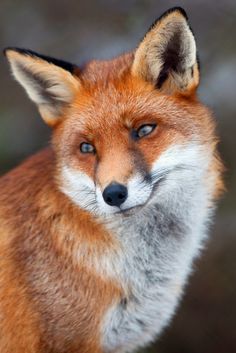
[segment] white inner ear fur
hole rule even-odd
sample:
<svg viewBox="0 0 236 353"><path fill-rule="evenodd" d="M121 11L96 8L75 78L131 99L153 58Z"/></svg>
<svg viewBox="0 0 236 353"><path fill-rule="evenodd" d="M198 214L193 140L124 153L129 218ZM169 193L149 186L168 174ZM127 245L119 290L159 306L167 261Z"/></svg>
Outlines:
<svg viewBox="0 0 236 353"><path fill-rule="evenodd" d="M23 86L31 100L36 103L42 115L52 119L60 115L60 109L63 104L70 103L73 99L76 91L79 87L79 81L69 72L55 65L41 59L22 54L10 50L7 55L11 65L12 72L16 80Z"/></svg>

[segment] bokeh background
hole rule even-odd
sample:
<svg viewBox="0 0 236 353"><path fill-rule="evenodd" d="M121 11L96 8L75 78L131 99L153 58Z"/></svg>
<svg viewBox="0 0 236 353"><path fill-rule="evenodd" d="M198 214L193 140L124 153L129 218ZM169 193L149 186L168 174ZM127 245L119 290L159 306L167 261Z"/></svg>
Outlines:
<svg viewBox="0 0 236 353"><path fill-rule="evenodd" d="M236 0L191 0L185 1L157 0L56 0L0 0L0 39L1 47L12 46L27 48L49 55L80 64L91 58L109 58L135 47L153 21L165 10L176 5L184 7L187 12L196 36L201 64L201 83L199 94L202 100L214 110L221 139L220 148L227 170L225 176L228 191L221 201L206 249L197 263L185 296L171 325L156 343L141 352L180 353L236 353L236 189L236 47ZM0 175L34 152L47 145L50 139L50 130L42 122L36 109L19 86L12 80L7 63L2 54L0 62Z"/></svg>

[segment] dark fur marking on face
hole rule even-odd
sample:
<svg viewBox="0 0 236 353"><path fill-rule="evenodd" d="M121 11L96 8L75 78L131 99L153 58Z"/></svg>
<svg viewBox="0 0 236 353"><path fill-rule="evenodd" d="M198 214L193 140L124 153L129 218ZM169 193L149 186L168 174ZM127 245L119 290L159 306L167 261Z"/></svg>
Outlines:
<svg viewBox="0 0 236 353"><path fill-rule="evenodd" d="M140 150L137 148L136 148L132 150L133 158L136 169L137 170L138 170L143 177L143 183L151 183L151 178L149 173L148 172L148 167L147 165L144 157Z"/></svg>
<svg viewBox="0 0 236 353"><path fill-rule="evenodd" d="M141 138L139 138L137 130L133 129L132 129L130 134L131 138L135 141L137 141Z"/></svg>
<svg viewBox="0 0 236 353"><path fill-rule="evenodd" d="M125 308L126 310L127 306L128 301L126 297L125 297L121 299L120 304L124 310Z"/></svg>

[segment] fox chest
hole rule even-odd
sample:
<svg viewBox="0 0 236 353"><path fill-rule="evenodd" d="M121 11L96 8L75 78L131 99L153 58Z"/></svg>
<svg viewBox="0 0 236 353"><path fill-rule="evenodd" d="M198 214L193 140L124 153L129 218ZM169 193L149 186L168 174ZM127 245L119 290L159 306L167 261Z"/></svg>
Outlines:
<svg viewBox="0 0 236 353"><path fill-rule="evenodd" d="M115 305L108 310L104 319L103 326L103 345L105 352L112 352L117 350L123 352L134 349L138 346L144 345L154 339L167 324L173 313L181 295L183 285L190 268L191 257L190 252L185 253L189 247L189 243L185 236L186 231L184 223L174 218L163 219L164 222L160 222L163 215L158 213L150 218L148 222L137 222L135 226L130 228L123 226L119 235L124 249L123 255L119 263L114 266L116 270L116 278L118 278L124 287L124 295L120 302ZM128 228L130 233L126 232Z"/></svg>

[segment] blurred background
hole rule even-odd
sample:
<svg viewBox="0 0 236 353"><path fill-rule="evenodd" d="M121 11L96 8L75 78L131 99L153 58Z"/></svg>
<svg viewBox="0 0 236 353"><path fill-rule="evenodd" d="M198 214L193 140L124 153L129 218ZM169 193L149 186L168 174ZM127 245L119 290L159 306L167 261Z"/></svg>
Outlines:
<svg viewBox="0 0 236 353"><path fill-rule="evenodd" d="M168 0L66 0L0 0L0 47L15 46L26 48L79 64L91 58L110 58L135 47L151 24L163 11L173 6L183 6L187 12L196 37L201 64L201 82L199 94L203 102L212 108L215 113L221 142L219 147L227 169L225 176L227 191L220 203L207 247L197 262L184 298L171 325L156 343L141 353L236 353L236 347L236 158L236 0L217 1L205 0L172 1ZM11 78L6 61L2 55L0 59L0 175L20 162L29 155L48 144L50 137L50 130L43 123L36 109L19 86Z"/></svg>

